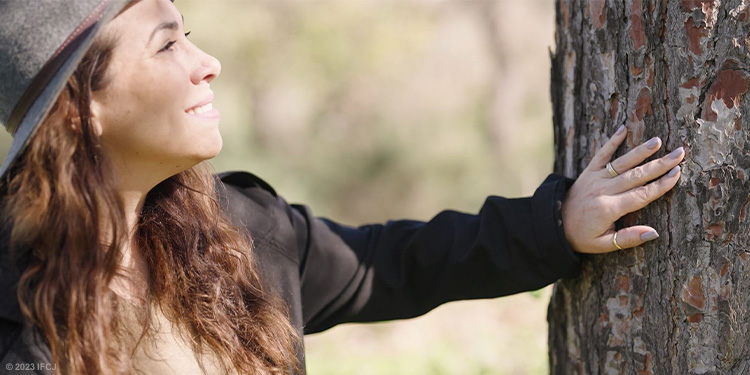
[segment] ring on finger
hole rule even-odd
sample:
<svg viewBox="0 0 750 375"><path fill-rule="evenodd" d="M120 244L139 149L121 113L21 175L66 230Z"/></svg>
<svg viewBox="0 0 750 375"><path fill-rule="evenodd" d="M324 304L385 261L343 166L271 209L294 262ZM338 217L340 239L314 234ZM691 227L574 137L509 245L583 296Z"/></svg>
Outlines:
<svg viewBox="0 0 750 375"><path fill-rule="evenodd" d="M624 249L617 243L617 232L615 231L612 242L617 249L622 250Z"/></svg>
<svg viewBox="0 0 750 375"><path fill-rule="evenodd" d="M613 167L611 163L611 162L606 164L606 168L611 176L613 178L618 176L619 174Z"/></svg>

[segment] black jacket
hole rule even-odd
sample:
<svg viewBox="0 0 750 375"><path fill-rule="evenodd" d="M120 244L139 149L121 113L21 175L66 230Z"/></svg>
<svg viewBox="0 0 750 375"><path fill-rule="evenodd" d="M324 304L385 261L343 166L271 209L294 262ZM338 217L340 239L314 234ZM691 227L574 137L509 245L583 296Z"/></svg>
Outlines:
<svg viewBox="0 0 750 375"><path fill-rule="evenodd" d="M575 276L580 268L579 260L565 239L560 213L561 201L572 180L551 174L530 198L508 199L488 196L477 216L446 210L427 222L401 220L355 228L341 225L329 220L315 217L306 206L287 204L267 183L247 172L222 173L219 193L222 206L236 224L246 227L253 238L261 273L289 305L293 323L301 333L316 333L345 322L370 322L414 317L425 313L443 303L454 300L496 297L540 288L560 278ZM7 239L2 239L0 271L0 374L51 373L44 368L52 366L48 348L23 321L15 294L19 271L7 258Z"/></svg>

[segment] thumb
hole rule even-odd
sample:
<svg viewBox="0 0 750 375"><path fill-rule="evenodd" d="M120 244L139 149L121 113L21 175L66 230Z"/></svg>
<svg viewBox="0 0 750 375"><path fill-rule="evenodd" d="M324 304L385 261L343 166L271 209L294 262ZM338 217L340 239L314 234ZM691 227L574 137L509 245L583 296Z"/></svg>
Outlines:
<svg viewBox="0 0 750 375"><path fill-rule="evenodd" d="M656 230L648 226L634 226L630 227L624 228L616 232L616 243L623 249L635 247L641 245L646 242L654 240L660 236L656 231ZM614 235L610 238L612 248L616 248L614 241Z"/></svg>

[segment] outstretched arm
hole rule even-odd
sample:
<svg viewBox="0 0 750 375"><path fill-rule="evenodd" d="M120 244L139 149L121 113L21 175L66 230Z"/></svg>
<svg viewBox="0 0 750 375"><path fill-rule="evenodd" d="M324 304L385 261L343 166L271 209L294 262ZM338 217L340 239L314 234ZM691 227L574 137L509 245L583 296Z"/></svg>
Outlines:
<svg viewBox="0 0 750 375"><path fill-rule="evenodd" d="M529 198L508 199L495 196L487 198L478 214L445 211L426 222L400 220L379 224L351 227L315 217L305 206L293 206L289 213L299 236L297 243L304 244L299 255L300 262L302 301L306 333L317 332L341 323L375 321L413 317L422 314L443 303L453 300L496 297L540 288L562 277L572 277L579 271L579 260L567 244L560 220L561 199L572 180L552 174Z"/></svg>

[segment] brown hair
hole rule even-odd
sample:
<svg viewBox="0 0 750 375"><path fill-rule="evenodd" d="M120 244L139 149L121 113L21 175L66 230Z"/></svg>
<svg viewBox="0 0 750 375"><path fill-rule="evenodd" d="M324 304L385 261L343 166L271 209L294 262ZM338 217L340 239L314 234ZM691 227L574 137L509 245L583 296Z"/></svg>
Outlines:
<svg viewBox="0 0 750 375"><path fill-rule="evenodd" d="M90 120L90 95L106 85L106 70L115 43L112 38L98 37L56 102L50 114L41 124L9 177L6 209L11 225L11 247L15 253L26 252L31 261L19 280L18 296L23 314L42 333L62 374L118 374L132 371L129 348L120 343L124 327L118 316L118 300L108 286L119 272L123 246L129 243L123 206L107 156L100 144ZM232 225L219 208L214 178L208 165L202 163L162 182L148 193L138 222L134 242L148 266L148 295L164 314L192 339L188 341L197 354L209 352L219 357L223 366L251 374L280 374L299 369L294 351L299 339L279 298L265 288L253 263L251 242L247 233ZM146 320L141 338L147 333L150 323Z"/></svg>

